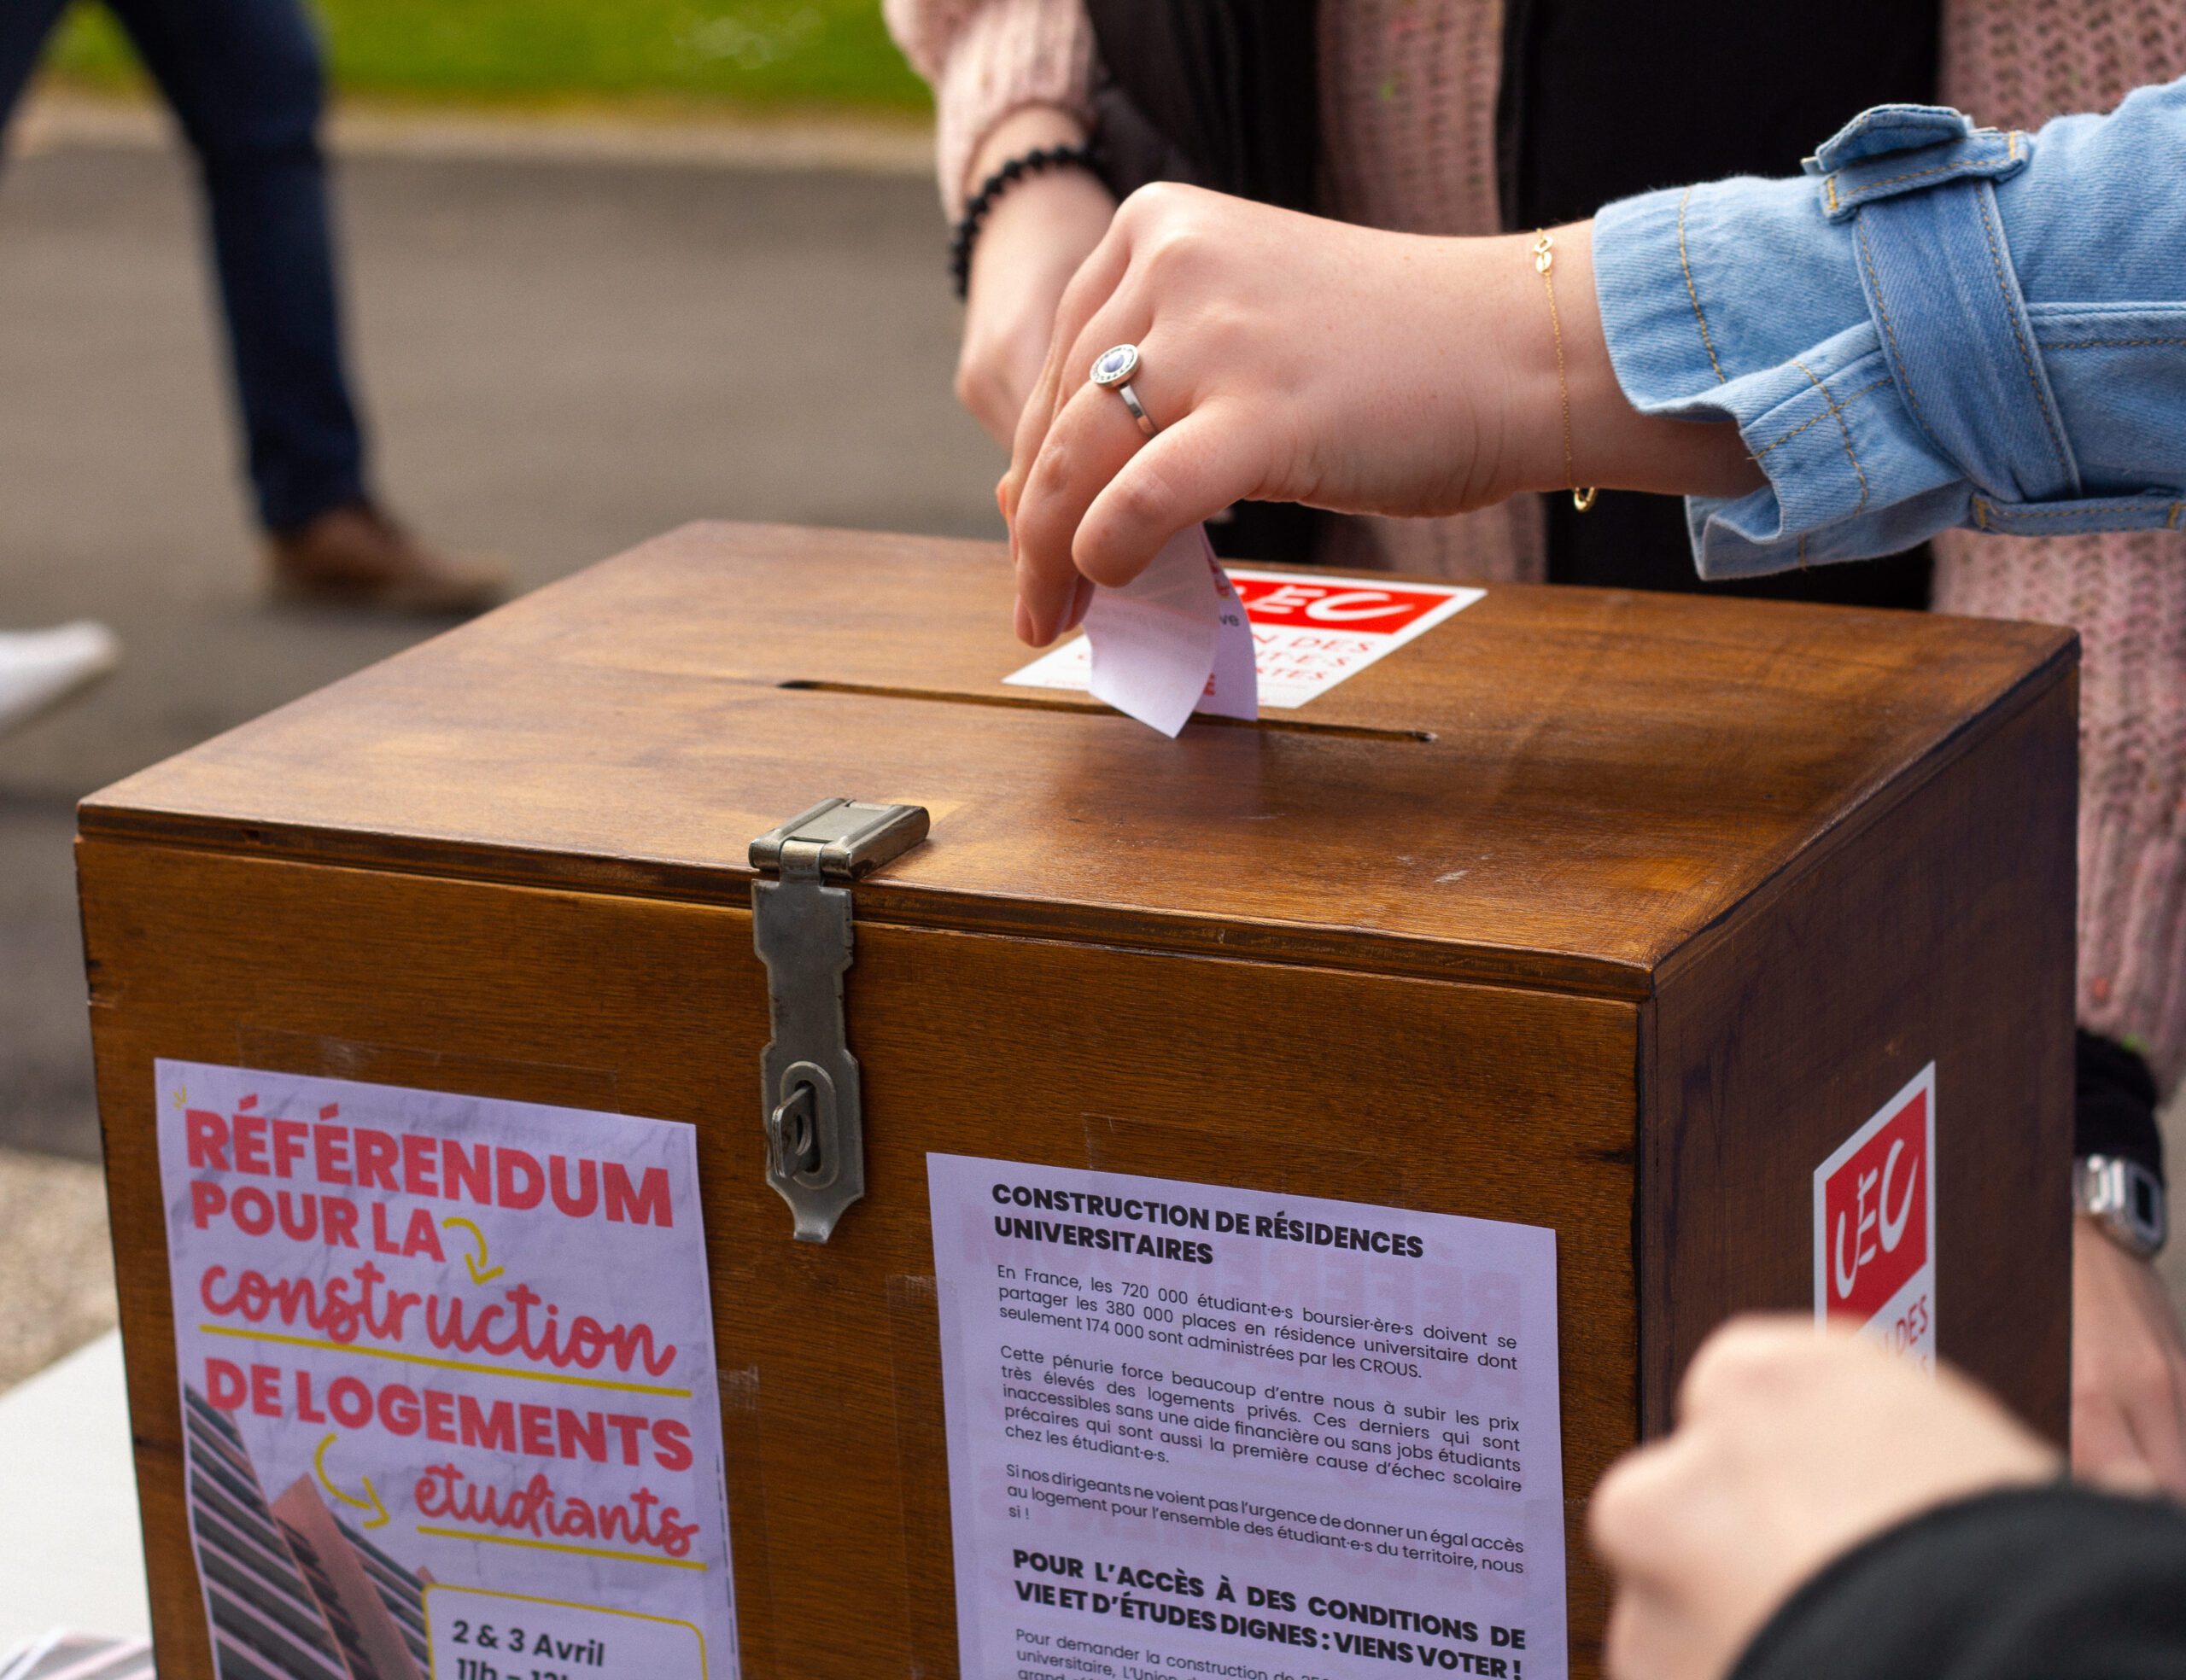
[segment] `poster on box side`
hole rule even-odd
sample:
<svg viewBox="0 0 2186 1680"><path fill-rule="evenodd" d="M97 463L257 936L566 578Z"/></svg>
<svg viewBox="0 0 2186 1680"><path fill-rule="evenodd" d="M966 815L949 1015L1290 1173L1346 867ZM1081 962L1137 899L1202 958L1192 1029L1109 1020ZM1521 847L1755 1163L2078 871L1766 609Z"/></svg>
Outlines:
<svg viewBox="0 0 2186 1680"><path fill-rule="evenodd" d="M182 1402L190 1524L216 1672L224 1680L320 1680L365 1672L395 1680L735 1680L738 1666L717 1384L693 1128L675 1122L163 1059L156 1065L159 1144Z"/></svg>
<svg viewBox="0 0 2186 1680"><path fill-rule="evenodd" d="M1543 1228L1196 1183L932 1153L928 1170L937 1269L961 1670L994 1680L1047 1680L1061 1674L1168 1680L1179 1674L1349 1680L1423 1671L1508 1680L1564 1680L1567 1656L1554 1233Z"/></svg>
<svg viewBox="0 0 2186 1680"><path fill-rule="evenodd" d="M1405 581L1380 584L1359 578L1229 568L1226 574L1245 610L1254 649L1260 709L1296 709L1484 598L1480 587ZM1086 691L1091 684L1090 641L1079 635L1002 679L1007 684Z"/></svg>

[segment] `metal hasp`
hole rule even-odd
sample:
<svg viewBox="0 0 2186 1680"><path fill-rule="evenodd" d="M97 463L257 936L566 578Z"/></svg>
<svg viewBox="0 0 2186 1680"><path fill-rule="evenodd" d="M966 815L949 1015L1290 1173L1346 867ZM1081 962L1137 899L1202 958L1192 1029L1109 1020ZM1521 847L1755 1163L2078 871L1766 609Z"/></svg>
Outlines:
<svg viewBox="0 0 2186 1680"><path fill-rule="evenodd" d="M842 981L853 960L852 895L840 883L861 878L925 839L931 825L926 808L832 798L753 840L749 849L752 867L780 877L753 883L754 947L769 970L772 1038L763 1055L762 1113L767 1135L767 1178L792 1209L797 1240L825 1243L846 1209L864 1194L863 1135L858 1065L847 1047Z"/></svg>

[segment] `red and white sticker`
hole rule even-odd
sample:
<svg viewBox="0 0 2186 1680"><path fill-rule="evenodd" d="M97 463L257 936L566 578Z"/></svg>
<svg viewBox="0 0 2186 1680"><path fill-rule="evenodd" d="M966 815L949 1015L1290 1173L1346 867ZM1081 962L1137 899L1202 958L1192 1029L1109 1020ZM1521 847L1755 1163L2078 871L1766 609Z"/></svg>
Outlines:
<svg viewBox="0 0 2186 1680"><path fill-rule="evenodd" d="M1482 588L1405 581L1384 586L1356 578L1231 569L1227 575L1246 607L1255 647L1260 707L1263 709L1296 709L1484 597ZM1079 635L1003 679L1008 684L1083 691L1090 687L1090 650L1085 638Z"/></svg>
<svg viewBox="0 0 2186 1680"><path fill-rule="evenodd" d="M1932 1370L1936 1355L1935 1277L1935 1067L1932 1062L1819 1166L1813 1175L1815 1298L1817 1322L1840 1319Z"/></svg>

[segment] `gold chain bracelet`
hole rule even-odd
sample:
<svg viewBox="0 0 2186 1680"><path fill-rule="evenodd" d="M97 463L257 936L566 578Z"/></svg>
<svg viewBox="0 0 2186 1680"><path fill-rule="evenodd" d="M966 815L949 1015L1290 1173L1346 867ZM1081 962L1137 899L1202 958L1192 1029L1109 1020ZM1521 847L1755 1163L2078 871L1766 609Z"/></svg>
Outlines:
<svg viewBox="0 0 2186 1680"><path fill-rule="evenodd" d="M1562 414L1562 436L1566 478L1575 509L1582 513L1593 507L1598 495L1598 487L1577 486L1574 461L1569 394L1558 312L1555 295L1552 270L1554 259L1552 237L1546 230L1537 230L1538 239L1532 249L1534 266L1543 279L1551 316L1558 378Z"/></svg>

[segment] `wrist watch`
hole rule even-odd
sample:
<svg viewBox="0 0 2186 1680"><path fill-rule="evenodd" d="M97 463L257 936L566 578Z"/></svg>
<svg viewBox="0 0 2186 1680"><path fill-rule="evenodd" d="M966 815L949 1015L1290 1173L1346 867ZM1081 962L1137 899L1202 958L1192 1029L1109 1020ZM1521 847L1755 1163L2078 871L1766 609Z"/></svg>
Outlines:
<svg viewBox="0 0 2186 1680"><path fill-rule="evenodd" d="M2074 1205L2077 1212L2098 1222L2110 1238L2138 1257L2151 1258L2162 1249L2168 1234L2164 1183L2137 1161L2113 1156L2091 1155L2078 1158L2074 1167Z"/></svg>

